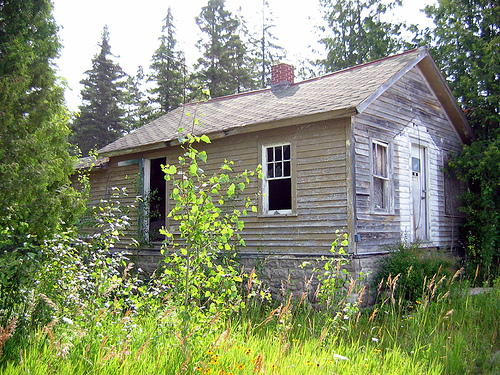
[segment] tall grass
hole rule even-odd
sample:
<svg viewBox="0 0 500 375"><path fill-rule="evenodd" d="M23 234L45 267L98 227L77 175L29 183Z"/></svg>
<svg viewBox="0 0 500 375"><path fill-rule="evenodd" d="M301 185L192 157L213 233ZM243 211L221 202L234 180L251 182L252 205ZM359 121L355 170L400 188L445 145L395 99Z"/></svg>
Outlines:
<svg viewBox="0 0 500 375"><path fill-rule="evenodd" d="M259 305L225 319L215 315L192 323L188 334L182 335L181 322L174 307L167 303L160 309L141 316L103 309L90 320L75 322L65 319L52 322L19 342L4 338L3 356L0 361L0 373L7 374L247 374L493 374L500 372L500 363L493 354L500 349L499 331L500 313L500 285L483 294L471 297L466 284L435 277L426 281L421 298L410 302L395 298L391 293L397 280L390 280L379 304L349 317L338 310L316 311L302 300L294 301L291 297L278 306ZM6 335L13 334L11 325L0 330Z"/></svg>

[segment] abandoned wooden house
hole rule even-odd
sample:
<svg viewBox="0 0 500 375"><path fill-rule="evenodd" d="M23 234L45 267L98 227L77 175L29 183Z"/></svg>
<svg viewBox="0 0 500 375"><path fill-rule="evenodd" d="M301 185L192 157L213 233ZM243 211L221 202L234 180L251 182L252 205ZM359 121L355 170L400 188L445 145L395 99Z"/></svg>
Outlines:
<svg viewBox="0 0 500 375"><path fill-rule="evenodd" d="M242 236L247 244L240 254L244 261L268 258L267 278L277 280L286 276L306 259L314 259L328 254L337 229L347 232L355 271L368 271L373 268L377 257L387 251L384 246L401 241L420 241L428 247L452 248L457 246L458 228L462 219L458 210L460 185L443 171L450 153L458 152L472 137L471 130L448 86L426 48L420 48L295 84L293 67L284 63L273 67L271 88L186 104L99 150L101 161L91 174L91 202L109 197L111 187L127 187L129 204L137 193L146 196L154 189L160 200L150 200L160 214L140 222L138 211L134 215L130 236L146 232L152 241L137 252L140 262L147 263L158 259L161 238L157 228L169 225L167 217L171 187L164 179L160 164L175 164L181 151L177 140L179 127L189 128L195 115L203 126L192 129L195 134L207 134L213 142L202 146L208 155L206 173L214 172L225 159L233 160L235 172L263 165L264 178L253 180L243 195L258 196L258 212L247 215Z"/></svg>

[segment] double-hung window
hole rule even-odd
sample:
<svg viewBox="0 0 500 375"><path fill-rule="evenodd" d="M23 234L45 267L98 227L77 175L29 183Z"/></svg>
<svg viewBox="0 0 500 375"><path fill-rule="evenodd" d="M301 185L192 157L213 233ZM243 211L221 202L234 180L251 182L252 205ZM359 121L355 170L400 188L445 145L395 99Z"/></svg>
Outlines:
<svg viewBox="0 0 500 375"><path fill-rule="evenodd" d="M263 149L264 169L263 192L263 214L287 214L292 213L292 156L290 143L272 146L265 146Z"/></svg>
<svg viewBox="0 0 500 375"><path fill-rule="evenodd" d="M372 145L372 206L375 211L391 211L391 189L390 176L389 153L389 144L384 142L373 140Z"/></svg>

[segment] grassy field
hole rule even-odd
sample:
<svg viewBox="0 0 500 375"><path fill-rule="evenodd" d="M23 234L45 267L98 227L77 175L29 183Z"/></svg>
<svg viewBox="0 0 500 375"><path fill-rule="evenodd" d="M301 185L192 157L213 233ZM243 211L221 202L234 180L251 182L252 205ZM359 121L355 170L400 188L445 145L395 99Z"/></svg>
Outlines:
<svg viewBox="0 0 500 375"><path fill-rule="evenodd" d="M479 295L470 296L468 286L457 281L432 279L427 283L422 298L414 301L397 300L392 297L389 287L375 306L361 311L343 301L327 311L316 311L303 300L288 299L280 305L262 304L251 306L240 312L226 317L200 315L190 321L188 330L182 329L178 310L168 299L161 308L139 316L127 312L123 314L110 308L101 310L91 318L83 318L76 320L58 319L22 338L10 338L8 333L15 333L15 325L2 328L0 343L3 347L0 369L1 374L281 374L500 374L500 341L498 337L500 317L500 286L498 285Z"/></svg>

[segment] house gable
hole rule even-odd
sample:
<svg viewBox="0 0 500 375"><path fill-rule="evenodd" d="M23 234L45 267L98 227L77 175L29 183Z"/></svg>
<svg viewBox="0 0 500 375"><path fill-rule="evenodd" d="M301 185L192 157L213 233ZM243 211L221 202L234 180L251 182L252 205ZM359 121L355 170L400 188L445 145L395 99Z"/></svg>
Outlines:
<svg viewBox="0 0 500 375"><path fill-rule="evenodd" d="M451 152L459 152L464 140L468 139L451 121L449 110L443 106L442 99L434 92L434 88L428 81L428 77L418 63L397 79L382 93L365 107L363 112L356 116L353 123L355 142L355 168L356 232L362 240L357 244L357 253L381 252L381 246L392 244L401 240L406 241L419 240L430 246L447 247L457 246L458 226L462 219L445 214L446 199L444 186L445 176L443 169L446 157ZM376 208L374 189L376 178L373 174L374 146L378 141L388 144L389 156L389 192L391 209L384 211Z"/></svg>

